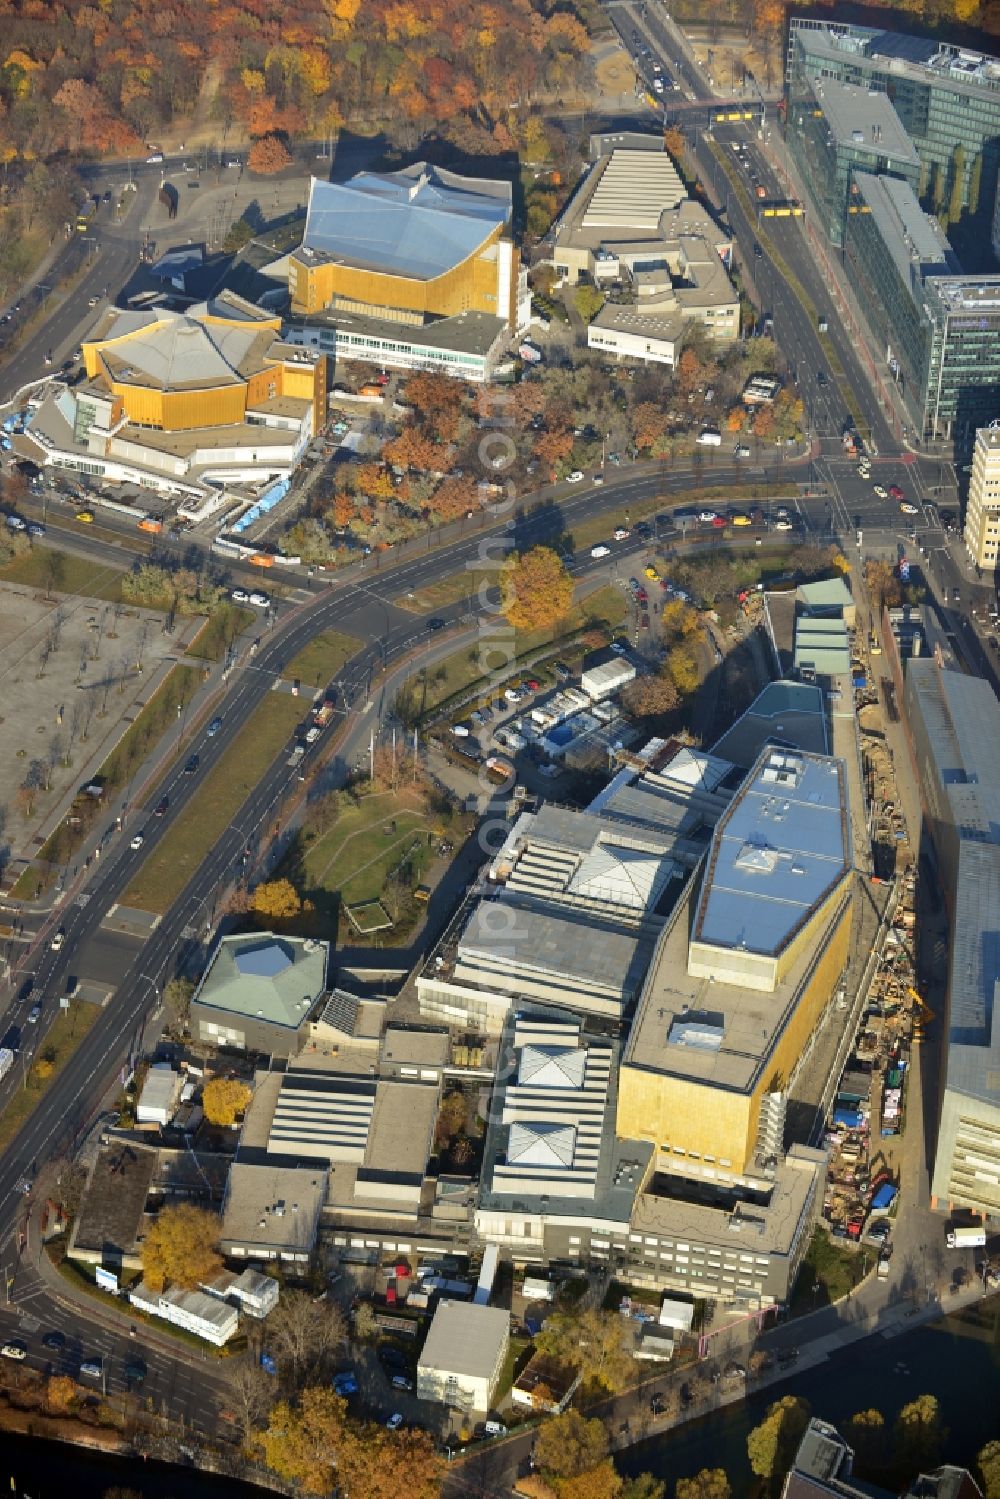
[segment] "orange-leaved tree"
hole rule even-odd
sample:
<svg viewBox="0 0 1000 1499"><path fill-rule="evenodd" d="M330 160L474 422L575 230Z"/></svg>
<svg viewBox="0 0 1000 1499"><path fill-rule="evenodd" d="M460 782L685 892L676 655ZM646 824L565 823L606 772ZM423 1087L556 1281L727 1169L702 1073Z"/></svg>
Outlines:
<svg viewBox="0 0 1000 1499"><path fill-rule="evenodd" d="M222 1260L217 1249L221 1223L216 1215L191 1203L182 1202L162 1209L149 1229L140 1249L144 1280L149 1290L160 1291L168 1283L186 1287L195 1287L204 1281L213 1279L222 1268Z"/></svg>
<svg viewBox="0 0 1000 1499"><path fill-rule="evenodd" d="M276 135L268 134L261 137L253 142L248 157L248 168L259 175L271 175L279 172L291 164L292 158L282 140Z"/></svg>
<svg viewBox="0 0 1000 1499"><path fill-rule="evenodd" d="M500 575L502 611L510 624L516 629L528 630L544 628L554 624L568 613L573 599L573 581L564 564L554 550L544 546L538 546L523 554L514 553L505 562Z"/></svg>

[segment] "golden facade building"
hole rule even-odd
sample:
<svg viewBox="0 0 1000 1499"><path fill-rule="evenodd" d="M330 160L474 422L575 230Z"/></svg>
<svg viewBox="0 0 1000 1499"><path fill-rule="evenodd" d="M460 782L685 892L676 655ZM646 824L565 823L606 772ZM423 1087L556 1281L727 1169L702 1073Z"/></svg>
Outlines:
<svg viewBox="0 0 1000 1499"><path fill-rule="evenodd" d="M362 173L342 184L312 179L303 244L289 256L289 289L293 317L340 312L418 327L473 311L486 314L514 329L519 283L519 257L510 235L512 192L509 182L467 178L421 162L398 172L382 175Z"/></svg>
<svg viewBox="0 0 1000 1499"><path fill-rule="evenodd" d="M282 337L280 319L228 291L181 314L158 307L139 310L107 309L82 347L86 381L71 389L54 387L34 417L26 436L42 461L113 482L127 482L210 505L231 484L256 486L290 477L308 444L325 423L327 411L327 363L325 355L287 343Z"/></svg>
<svg viewBox="0 0 1000 1499"><path fill-rule="evenodd" d="M837 758L766 748L716 828L700 883L693 881L662 935L649 970L623 1058L619 1087L617 1135L652 1143L654 1171L720 1182L744 1182L759 1177L768 1161L783 1153L784 1103L790 1081L833 994L849 953L852 872L846 772Z"/></svg>

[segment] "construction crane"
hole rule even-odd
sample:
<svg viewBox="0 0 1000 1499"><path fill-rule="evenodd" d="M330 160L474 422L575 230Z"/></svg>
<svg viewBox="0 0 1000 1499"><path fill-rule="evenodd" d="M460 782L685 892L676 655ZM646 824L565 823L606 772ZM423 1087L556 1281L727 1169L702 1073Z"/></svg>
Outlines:
<svg viewBox="0 0 1000 1499"><path fill-rule="evenodd" d="M915 1042L923 1040L925 1035L925 1027L936 1018L936 1014L926 1003L915 988L908 986L906 992L913 1002L914 1006L922 1013L915 1021L912 1034Z"/></svg>

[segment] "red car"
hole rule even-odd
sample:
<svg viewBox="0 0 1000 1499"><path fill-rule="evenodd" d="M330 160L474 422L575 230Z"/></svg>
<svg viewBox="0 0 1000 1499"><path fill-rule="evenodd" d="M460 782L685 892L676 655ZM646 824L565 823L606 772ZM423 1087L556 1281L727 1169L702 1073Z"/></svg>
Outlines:
<svg viewBox="0 0 1000 1499"><path fill-rule="evenodd" d="M525 684L530 691L537 691L540 687L540 682L536 679L532 678L527 680Z"/></svg>
<svg viewBox="0 0 1000 1499"><path fill-rule="evenodd" d="M638 604L644 605L648 603L648 595L645 588L640 588L636 596Z"/></svg>
<svg viewBox="0 0 1000 1499"><path fill-rule="evenodd" d="M898 485L893 484L889 486L888 491L890 497L897 501L901 501L905 498L904 493Z"/></svg>
<svg viewBox="0 0 1000 1499"><path fill-rule="evenodd" d="M727 523L725 516L715 515L711 522L712 528L720 529L725 527Z"/></svg>

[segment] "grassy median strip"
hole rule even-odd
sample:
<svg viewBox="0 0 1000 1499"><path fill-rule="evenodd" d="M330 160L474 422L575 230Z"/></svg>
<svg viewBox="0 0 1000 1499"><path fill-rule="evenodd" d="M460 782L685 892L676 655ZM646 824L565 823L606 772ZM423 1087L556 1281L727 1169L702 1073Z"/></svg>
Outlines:
<svg viewBox="0 0 1000 1499"><path fill-rule="evenodd" d="M21 1071L22 1059L15 1056L14 1073L20 1086L0 1114L0 1151L8 1146L48 1090L52 1087L100 1013L100 1006L71 1000L69 1010L60 1010L44 1037L37 1055L30 1065L24 1062L25 1071Z"/></svg>
<svg viewBox="0 0 1000 1499"><path fill-rule="evenodd" d="M303 714L303 703L286 693L273 693L265 699L174 822L156 848L151 852L121 900L126 905L161 914L167 910L236 816L240 808L281 750Z"/></svg>
<svg viewBox="0 0 1000 1499"><path fill-rule="evenodd" d="M495 585L499 572L499 566L492 565L488 567L464 568L422 588L411 590L397 597L394 601L399 607L415 613L429 613L449 606L463 599L467 599L477 594L481 582L485 580L490 585Z"/></svg>
<svg viewBox="0 0 1000 1499"><path fill-rule="evenodd" d="M220 660L233 641L251 625L257 617L254 611L225 600L213 610L186 652L189 657L210 661Z"/></svg>
<svg viewBox="0 0 1000 1499"><path fill-rule="evenodd" d="M361 642L353 637L334 630L327 630L314 637L284 668L283 675L288 680L298 679L305 685L315 688L325 687L349 659L361 649Z"/></svg>
<svg viewBox="0 0 1000 1499"><path fill-rule="evenodd" d="M117 603L121 601L121 583L124 569L38 544L0 570L0 580L29 587L43 589L48 593L86 596Z"/></svg>

